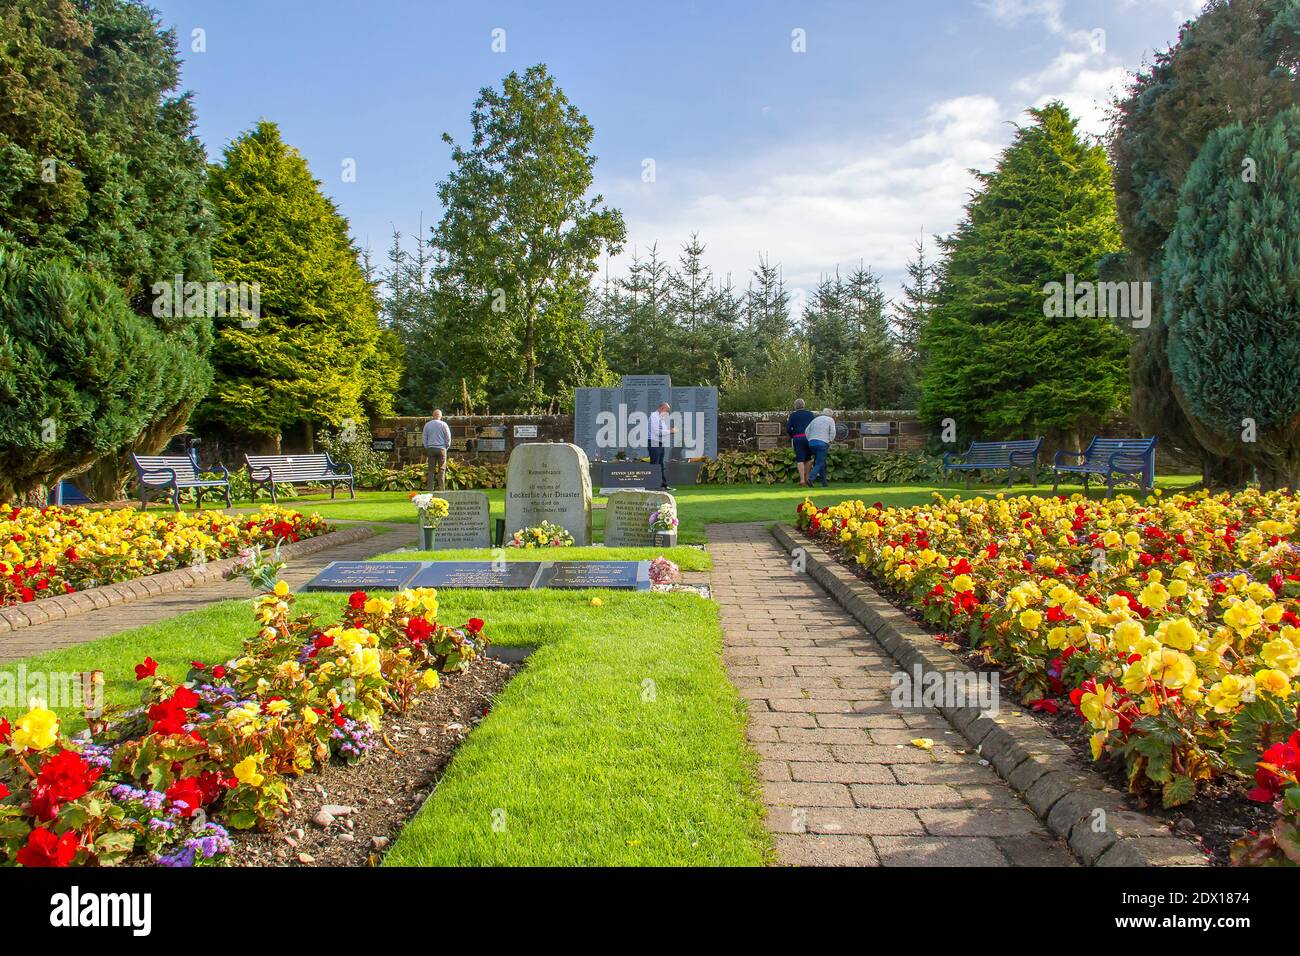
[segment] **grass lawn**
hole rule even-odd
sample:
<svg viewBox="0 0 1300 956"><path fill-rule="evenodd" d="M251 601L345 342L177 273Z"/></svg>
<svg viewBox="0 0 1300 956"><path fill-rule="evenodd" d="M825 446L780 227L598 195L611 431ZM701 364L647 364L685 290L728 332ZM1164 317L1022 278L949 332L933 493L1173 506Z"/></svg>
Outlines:
<svg viewBox="0 0 1300 956"><path fill-rule="evenodd" d="M758 865L772 853L753 769L757 758L743 741L744 705L724 674L716 605L692 595L596 591L440 591L440 616L450 623L481 616L494 643L538 648L520 675L510 683L488 718L469 736L438 789L392 849L391 864ZM28 671L105 670L107 702L132 706L140 700L132 668L148 654L159 662L159 673L183 677L192 659L214 662L230 658L253 629L249 601L226 601L162 622L22 661ZM317 593L299 596L296 608L332 618L347 596ZM67 731L80 729L80 718L62 713Z"/></svg>
<svg viewBox="0 0 1300 956"><path fill-rule="evenodd" d="M819 506L829 506L846 499L861 499L893 506L908 506L927 502L934 491L971 497L981 494L990 495L1006 490L1005 486L977 485L968 492L959 486L948 487L834 483L827 489L801 489L794 485L703 485L679 487L674 493L679 505L679 541L684 544L704 544L706 524L763 521L792 521L795 507L808 496ZM361 492L356 500L301 500L292 505L304 511L318 511L324 518L410 523L418 519L406 492ZM1159 478L1156 485L1169 491L1178 490L1198 480L1193 476L1170 476ZM504 518L504 490L487 490L493 518ZM1026 484L1015 485L1012 494L1050 494L1050 480L1036 489ZM594 536L598 541L603 536L604 510L593 511ZM1081 490L1081 486L1063 485L1060 492L1068 494ZM1097 493L1094 486L1093 497L1103 497L1104 491Z"/></svg>
<svg viewBox="0 0 1300 956"><path fill-rule="evenodd" d="M583 561L606 560L630 561L653 560L662 555L675 563L682 571L708 571L713 566L707 551L695 547L679 545L671 548L619 547L592 546L551 549L455 549L440 551L401 550L377 556L373 560L445 561L450 560L492 560L502 553L506 560L543 561Z"/></svg>

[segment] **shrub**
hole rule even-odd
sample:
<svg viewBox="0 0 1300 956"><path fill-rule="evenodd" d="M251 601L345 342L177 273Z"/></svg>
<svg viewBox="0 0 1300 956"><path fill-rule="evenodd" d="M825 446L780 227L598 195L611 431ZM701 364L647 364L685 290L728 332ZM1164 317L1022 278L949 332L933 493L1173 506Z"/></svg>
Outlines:
<svg viewBox="0 0 1300 956"><path fill-rule="evenodd" d="M860 483L903 484L925 484L937 482L942 476L942 460L920 453L896 453L868 455L840 446L832 446L828 456L828 471L833 480ZM724 452L717 459L703 463L699 478L700 483L727 484L781 484L796 481L797 477L793 450L788 447L757 452Z"/></svg>

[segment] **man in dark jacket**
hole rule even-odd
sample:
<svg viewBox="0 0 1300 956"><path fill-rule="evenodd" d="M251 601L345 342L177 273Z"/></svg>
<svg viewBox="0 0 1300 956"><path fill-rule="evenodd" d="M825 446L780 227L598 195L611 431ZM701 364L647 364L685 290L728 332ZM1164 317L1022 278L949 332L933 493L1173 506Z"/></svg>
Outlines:
<svg viewBox="0 0 1300 956"><path fill-rule="evenodd" d="M808 473L812 457L812 452L805 434L806 426L817 416L811 411L806 409L804 400L798 398L794 404L794 410L787 419L786 430L791 441L799 476L798 485L809 486Z"/></svg>

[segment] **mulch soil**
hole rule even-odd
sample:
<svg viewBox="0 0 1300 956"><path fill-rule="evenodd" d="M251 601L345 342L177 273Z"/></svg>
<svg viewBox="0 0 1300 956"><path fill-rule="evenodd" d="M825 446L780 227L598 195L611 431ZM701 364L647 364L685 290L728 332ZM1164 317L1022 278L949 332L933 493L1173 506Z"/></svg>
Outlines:
<svg viewBox="0 0 1300 956"><path fill-rule="evenodd" d="M293 797L290 812L279 820L275 829L264 832L232 832L231 863L247 866L376 866L408 821L416 814L441 778L456 751L472 728L486 716L496 696L521 666L486 657L477 660L463 672L443 675L440 689L420 696L405 715L385 714L382 743L353 767L336 761L291 782Z"/></svg>

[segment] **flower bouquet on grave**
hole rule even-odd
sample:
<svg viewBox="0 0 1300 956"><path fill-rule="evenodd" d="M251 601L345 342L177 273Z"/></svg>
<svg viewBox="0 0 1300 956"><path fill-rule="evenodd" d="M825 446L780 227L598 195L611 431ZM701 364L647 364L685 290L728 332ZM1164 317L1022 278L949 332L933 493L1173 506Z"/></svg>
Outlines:
<svg viewBox="0 0 1300 956"><path fill-rule="evenodd" d="M434 550L434 534L441 521L449 514L449 504L445 499L437 497L430 493L413 493L409 498L418 510L421 533L421 549L426 550Z"/></svg>
<svg viewBox="0 0 1300 956"><path fill-rule="evenodd" d="M506 543L507 547L528 549L554 547L568 547L576 544L572 534L562 527L545 520L536 527L525 528L517 530Z"/></svg>
<svg viewBox="0 0 1300 956"><path fill-rule="evenodd" d="M655 511L648 516L648 529L654 536L654 545L670 547L675 545L677 540L677 531L679 523L674 502L670 500L665 502Z"/></svg>

